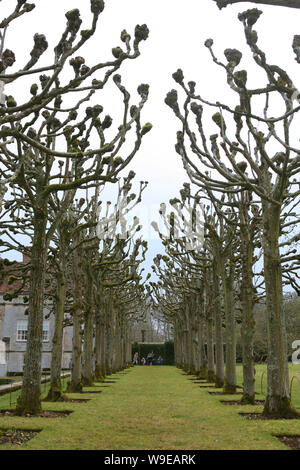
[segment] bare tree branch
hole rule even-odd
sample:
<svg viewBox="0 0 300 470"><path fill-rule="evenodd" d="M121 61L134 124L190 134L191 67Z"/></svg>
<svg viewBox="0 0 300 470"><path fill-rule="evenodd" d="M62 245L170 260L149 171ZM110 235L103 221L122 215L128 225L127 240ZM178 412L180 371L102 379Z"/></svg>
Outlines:
<svg viewBox="0 0 300 470"><path fill-rule="evenodd" d="M279 6L283 6L292 8L296 8L300 9L300 0L251 0L250 4L251 3L268 5ZM220 9L224 8L229 5L237 3L244 3L248 1L246 0L214 0L217 4L217 5Z"/></svg>

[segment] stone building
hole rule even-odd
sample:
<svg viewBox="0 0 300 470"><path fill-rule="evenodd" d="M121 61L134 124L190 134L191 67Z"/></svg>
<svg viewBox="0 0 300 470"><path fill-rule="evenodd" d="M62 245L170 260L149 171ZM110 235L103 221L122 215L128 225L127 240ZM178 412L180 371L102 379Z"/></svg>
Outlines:
<svg viewBox="0 0 300 470"><path fill-rule="evenodd" d="M145 343L149 344L151 343L158 344L173 339L172 334L168 331L170 326L164 323L158 319L158 315L154 312L150 306L146 311L145 318L141 321L135 321L132 326L131 331L131 343Z"/></svg>
<svg viewBox="0 0 300 470"><path fill-rule="evenodd" d="M6 278L5 278L0 286L0 376L4 376L8 373L18 373L23 372L24 362L26 351L28 323L28 316L24 313L28 307L24 302L22 295L10 301L4 300L3 295L10 290ZM51 364L52 341L54 332L54 314L49 314L49 310L44 308L43 335L42 368L49 369ZM63 341L63 347L62 368L69 368L70 360L72 356L72 327L69 326L64 328ZM24 258L23 263L28 262Z"/></svg>
<svg viewBox="0 0 300 470"><path fill-rule="evenodd" d="M23 303L23 297L19 297L9 302L3 300L3 295L0 294L0 350L2 354L0 352L0 376L4 376L8 373L18 373L23 371L27 340L28 316L24 313L28 305ZM52 340L54 332L54 315L48 316L49 311L45 308L44 312L43 333L42 369L49 369L51 364ZM72 327L69 326L64 328L63 341L63 347L62 368L69 368L70 360L72 356Z"/></svg>

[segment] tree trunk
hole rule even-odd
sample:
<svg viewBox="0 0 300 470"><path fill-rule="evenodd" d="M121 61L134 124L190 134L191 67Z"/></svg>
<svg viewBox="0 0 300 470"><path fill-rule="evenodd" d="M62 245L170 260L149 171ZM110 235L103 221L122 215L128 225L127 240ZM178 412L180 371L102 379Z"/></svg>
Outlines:
<svg viewBox="0 0 300 470"><path fill-rule="evenodd" d="M103 359L102 357L103 349L102 345L104 325L101 321L100 314L101 313L97 312L96 321L95 348L96 346L95 367L95 380L98 382L104 382L103 367L102 369Z"/></svg>
<svg viewBox="0 0 300 470"><path fill-rule="evenodd" d="M93 342L94 334L94 298L93 277L91 269L91 259L88 259L85 266L86 270L86 274L85 278L86 286L85 293L86 309L84 317L84 335L83 358L82 382L84 386L89 386L93 384L94 375L93 370L93 352L94 340Z"/></svg>
<svg viewBox="0 0 300 470"><path fill-rule="evenodd" d="M28 330L28 335L25 362L23 381L21 394L17 401L16 412L18 415L37 414L41 411L41 371L42 349L43 316L44 300L44 291L45 269L47 252L46 233L46 228L47 220L46 209L38 211L40 212L34 216L34 234L31 255L30 290L29 301Z"/></svg>
<svg viewBox="0 0 300 470"><path fill-rule="evenodd" d="M198 378L201 379L207 380L208 375L207 368L207 357L205 349L205 320L204 316L203 311L200 313L199 324L199 342L200 364L200 368Z"/></svg>
<svg viewBox="0 0 300 470"><path fill-rule="evenodd" d="M253 275L252 271L253 259L253 241L250 239L249 226L246 222L247 214L242 206L243 213L241 215L241 250L242 272L241 292L242 302L242 326L241 330L242 342L243 370L243 395L241 401L244 403L254 404L255 396L255 374L253 350L253 345L255 329L255 324L253 308Z"/></svg>
<svg viewBox="0 0 300 470"><path fill-rule="evenodd" d="M58 401L63 399L63 396L61 384L61 368L62 358L63 336L63 326L65 302L66 291L65 282L65 263L62 262L61 270L57 276L57 296L55 314L55 323L54 334L52 342L51 372L51 378L50 389L47 396L47 400L52 401Z"/></svg>
<svg viewBox="0 0 300 470"><path fill-rule="evenodd" d="M191 307L191 297L187 298L185 315L186 331L186 347L187 357L186 372L191 375L195 374L195 368L193 362L193 331Z"/></svg>
<svg viewBox="0 0 300 470"><path fill-rule="evenodd" d="M215 384L216 388L223 387L224 383L224 357L223 340L222 321L222 317L220 297L220 282L216 267L214 264L213 273L214 297L215 326L215 338L216 370Z"/></svg>
<svg viewBox="0 0 300 470"><path fill-rule="evenodd" d="M205 281L206 303L205 313L206 319L207 343L208 374L207 380L210 384L215 381L214 363L214 352L213 329L213 317L212 313L213 305L213 300L214 296L213 285L212 271L211 267L207 267L205 271Z"/></svg>
<svg viewBox="0 0 300 470"><path fill-rule="evenodd" d="M296 411L291 406L289 390L289 376L287 350L286 327L285 315L282 305L282 276L278 243L280 230L280 208L264 201L263 204L263 237L264 259L264 270L266 294L266 305L268 348L267 377L267 394L264 409L264 415L284 418L296 415Z"/></svg>
<svg viewBox="0 0 300 470"><path fill-rule="evenodd" d="M107 314L105 329L105 365L106 375L110 375L112 374L111 365L111 328L112 330L111 320Z"/></svg>
<svg viewBox="0 0 300 470"><path fill-rule="evenodd" d="M200 366L199 363L199 354L198 350L199 346L199 330L197 314L197 296L193 292L192 297L190 314L191 318L190 322L191 328L191 352L192 370L193 374L197 376L199 373Z"/></svg>
<svg viewBox="0 0 300 470"><path fill-rule="evenodd" d="M88 386L92 386L94 377L93 374L93 334L94 320L93 309L89 308L85 315L84 338L83 362L82 381L83 385Z"/></svg>
<svg viewBox="0 0 300 470"><path fill-rule="evenodd" d="M235 314L233 298L234 291L233 290L233 281L231 273L227 277L224 271L223 272L222 279L223 283L224 301L225 314L226 342L226 363L225 374L224 393L236 393L236 341L235 318Z"/></svg>
<svg viewBox="0 0 300 470"><path fill-rule="evenodd" d="M243 395L241 401L244 403L254 404L255 396L255 372L253 350L254 327L255 325L253 313L253 304L251 299L252 295L249 293L244 292L242 301L243 315L241 335L242 337L242 347L243 369Z"/></svg>
<svg viewBox="0 0 300 470"><path fill-rule="evenodd" d="M71 379L67 387L67 391L70 393L78 393L82 392L81 370L82 346L81 324L82 322L82 298L83 286L82 263L82 253L81 248L76 248L73 252L72 266L73 288L74 305L72 310L73 324L72 353L72 362ZM75 246L79 241L78 236L74 241Z"/></svg>
<svg viewBox="0 0 300 470"><path fill-rule="evenodd" d="M67 387L67 392L72 393L82 393L81 368L82 347L81 326L82 317L81 312L81 308L75 306L75 308L73 311L73 327L72 350L72 362L71 379Z"/></svg>
<svg viewBox="0 0 300 470"><path fill-rule="evenodd" d="M279 6L283 6L287 7L300 9L300 0L250 0L250 4L251 3L258 4L266 5ZM220 9L221 9L229 5L239 3L248 3L249 1L249 0L214 0L217 4Z"/></svg>
<svg viewBox="0 0 300 470"><path fill-rule="evenodd" d="M103 323L102 326L101 333L100 331L101 339L100 345L101 349L101 365L102 375L105 380L106 372L106 349L105 330L105 323ZM130 361L129 361L131 364L131 350L130 353Z"/></svg>
<svg viewBox="0 0 300 470"><path fill-rule="evenodd" d="M198 378L199 375L200 369L200 358L199 339L199 320L198 316L195 316L195 323L194 342L194 352L195 370L195 374Z"/></svg>
<svg viewBox="0 0 300 470"><path fill-rule="evenodd" d="M210 384L211 383L215 382L214 361L214 352L213 331L213 321L211 312L210 311L206 320L207 330L207 357L208 361L207 363L208 369L207 374L207 380Z"/></svg>

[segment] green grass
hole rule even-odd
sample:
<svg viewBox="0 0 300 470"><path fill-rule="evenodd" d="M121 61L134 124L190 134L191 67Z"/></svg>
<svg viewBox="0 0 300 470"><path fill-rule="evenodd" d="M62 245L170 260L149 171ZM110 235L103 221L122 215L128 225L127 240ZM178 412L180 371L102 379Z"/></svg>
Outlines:
<svg viewBox="0 0 300 470"><path fill-rule="evenodd" d="M300 421L290 420L249 421L238 415L240 411L261 411L263 406L224 406L220 401L223 397L209 395L206 389L202 389L179 370L174 367L165 366L161 367L136 367L107 379L116 381L105 388L98 384L91 390L102 390L101 394L70 395L79 398L91 398L88 403L43 403L43 409L64 410L75 410L68 418L36 418L8 417L0 418L0 428L43 429L36 437L21 447L6 445L2 445L0 449L38 449L61 450L65 449L86 450L102 449L107 450L128 449L163 450L230 449L288 449L285 445L279 442L272 434L300 434ZM293 401L295 406L300 407L300 384L294 382ZM260 392L260 377L266 366L257 366L257 379L256 390ZM0 397L0 409L9 407L9 395ZM297 375L300 379L300 365L293 365L291 369L291 375ZM238 382L242 385L242 367L237 366ZM19 392L12 393L14 403ZM264 388L267 377L263 377Z"/></svg>

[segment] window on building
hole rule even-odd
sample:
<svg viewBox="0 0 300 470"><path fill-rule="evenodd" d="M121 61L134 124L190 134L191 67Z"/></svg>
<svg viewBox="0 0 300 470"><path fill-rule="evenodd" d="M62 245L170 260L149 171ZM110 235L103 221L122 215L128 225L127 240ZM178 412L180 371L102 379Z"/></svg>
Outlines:
<svg viewBox="0 0 300 470"><path fill-rule="evenodd" d="M21 320L17 322L17 341L27 341L28 327L28 321L26 320ZM43 328L42 337L43 342L48 342L49 340L49 321L44 320L43 324Z"/></svg>
<svg viewBox="0 0 300 470"><path fill-rule="evenodd" d="M46 321L46 319L43 323L43 331L42 336L43 342L48 342L49 340L49 321Z"/></svg>
<svg viewBox="0 0 300 470"><path fill-rule="evenodd" d="M17 341L27 341L28 322L27 320L22 320L17 322Z"/></svg>

